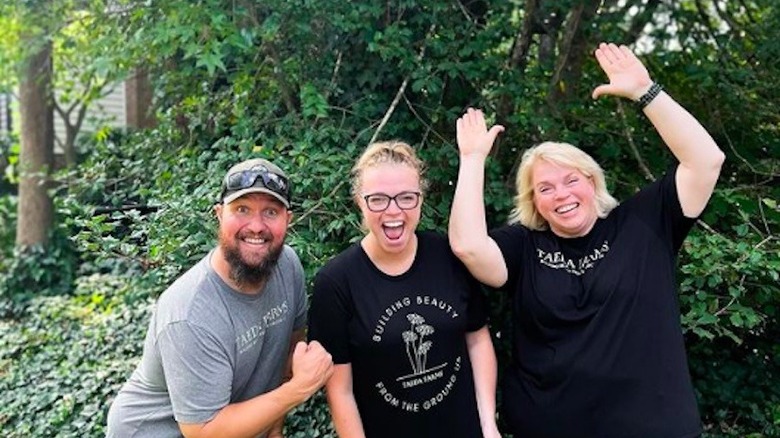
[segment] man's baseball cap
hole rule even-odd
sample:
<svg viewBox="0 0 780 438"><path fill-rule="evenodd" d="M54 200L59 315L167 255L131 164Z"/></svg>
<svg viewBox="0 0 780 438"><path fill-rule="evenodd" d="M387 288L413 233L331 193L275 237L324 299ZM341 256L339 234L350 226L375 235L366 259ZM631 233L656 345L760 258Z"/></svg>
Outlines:
<svg viewBox="0 0 780 438"><path fill-rule="evenodd" d="M249 193L264 193L274 197L284 204L286 208L290 208L290 186L286 174L277 166L265 159L256 158L244 161L235 165L229 169L223 180L220 199L223 204L227 204Z"/></svg>

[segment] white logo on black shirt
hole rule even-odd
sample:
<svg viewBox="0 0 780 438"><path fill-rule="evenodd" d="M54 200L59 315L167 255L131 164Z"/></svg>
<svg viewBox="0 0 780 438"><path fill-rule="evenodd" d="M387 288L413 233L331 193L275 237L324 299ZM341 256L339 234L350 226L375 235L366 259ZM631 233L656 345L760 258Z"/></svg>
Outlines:
<svg viewBox="0 0 780 438"><path fill-rule="evenodd" d="M410 412L419 412L421 408L424 410L428 410L434 407L443 401L453 388L457 380L457 373L461 367L461 358L459 355L455 360L452 373L446 381L443 387L433 396L421 401L415 401L401 400L391 393L382 381L378 382L375 386L381 398L391 405ZM425 381L419 383L426 383L429 381L434 381L440 379L444 374L444 370L436 371L437 377L422 377L418 379ZM436 369L446 366L445 363Z"/></svg>
<svg viewBox="0 0 780 438"><path fill-rule="evenodd" d="M401 381L407 378L426 373L428 351L432 348L433 342L425 338L435 333L435 329L430 325L426 324L423 317L415 313L409 313L406 317L411 325L410 329L403 332L402 335L406 348L406 353L411 365L412 371L411 375L402 377L396 380ZM404 381L404 387L411 386L414 381ZM433 368L438 369L446 365L446 363ZM414 379L418 382L423 379Z"/></svg>
<svg viewBox="0 0 780 438"><path fill-rule="evenodd" d="M605 240L600 248L596 248L591 252L582 257L576 261L567 257L561 251L549 252L537 248L537 255L540 263L554 269L562 269L570 273L578 276L583 275L586 271L595 267L597 261L602 259L610 249L609 243Z"/></svg>
<svg viewBox="0 0 780 438"><path fill-rule="evenodd" d="M372 340L377 343L382 342L387 325L395 317L404 318L407 326L400 334L404 351L398 354L405 354L410 368L390 384L380 381L374 385L380 398L390 405L408 412L419 412L430 409L442 402L452 390L457 380L457 373L461 368L462 357L456 356L452 362L429 364L429 354L436 347L433 339L437 329L432 323L419 313L411 310L434 307L451 319L461 316L450 304L439 298L427 295L404 297L392 303L381 314L375 327ZM413 399L415 392L407 392L422 385L441 385L432 396L417 400ZM399 332L387 332L397 336Z"/></svg>

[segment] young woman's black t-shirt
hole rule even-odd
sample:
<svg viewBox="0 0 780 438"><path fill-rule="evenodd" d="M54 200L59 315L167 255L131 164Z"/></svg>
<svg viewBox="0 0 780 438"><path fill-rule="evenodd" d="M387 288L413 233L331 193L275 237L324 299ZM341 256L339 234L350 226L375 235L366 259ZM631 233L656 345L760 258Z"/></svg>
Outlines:
<svg viewBox="0 0 780 438"><path fill-rule="evenodd" d="M353 390L367 438L389 437L464 438L481 437L472 372L465 339L466 333L480 329L486 324L486 313L481 288L451 251L445 236L428 232L417 232L418 246L414 262L408 271L398 276L386 275L373 264L359 244L353 245L324 266L316 275L309 319L309 338L320 342L331 353L335 364L351 363L353 376Z"/></svg>

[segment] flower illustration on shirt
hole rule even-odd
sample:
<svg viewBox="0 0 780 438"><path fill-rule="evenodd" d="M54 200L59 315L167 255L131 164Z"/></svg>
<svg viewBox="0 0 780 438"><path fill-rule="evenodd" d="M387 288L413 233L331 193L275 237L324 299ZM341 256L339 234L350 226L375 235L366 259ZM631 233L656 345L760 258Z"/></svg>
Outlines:
<svg viewBox="0 0 780 438"><path fill-rule="evenodd" d="M414 313L407 314L407 319L411 324L410 329L403 332L402 336L406 346L406 352L414 374L424 373L426 371L427 355L432 346L432 342L424 339L434 333L435 329L430 325L425 323L425 319L418 314Z"/></svg>

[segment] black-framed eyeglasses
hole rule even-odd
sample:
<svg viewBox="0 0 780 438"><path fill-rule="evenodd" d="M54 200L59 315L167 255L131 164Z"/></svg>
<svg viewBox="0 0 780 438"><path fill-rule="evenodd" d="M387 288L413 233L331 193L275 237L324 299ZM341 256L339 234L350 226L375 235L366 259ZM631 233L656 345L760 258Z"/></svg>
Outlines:
<svg viewBox="0 0 780 438"><path fill-rule="evenodd" d="M222 194L222 199L231 192L253 187L264 187L280 195L285 199L290 199L289 181L285 177L269 171L265 166L257 166L247 170L236 172L228 176Z"/></svg>
<svg viewBox="0 0 780 438"><path fill-rule="evenodd" d="M368 209L373 212L381 212L386 210L389 206L391 201L395 201L396 205L403 210L408 210L416 208L419 204L421 193L413 191L405 191L399 193L394 196L390 196L386 194L380 193L371 194L363 196Z"/></svg>

